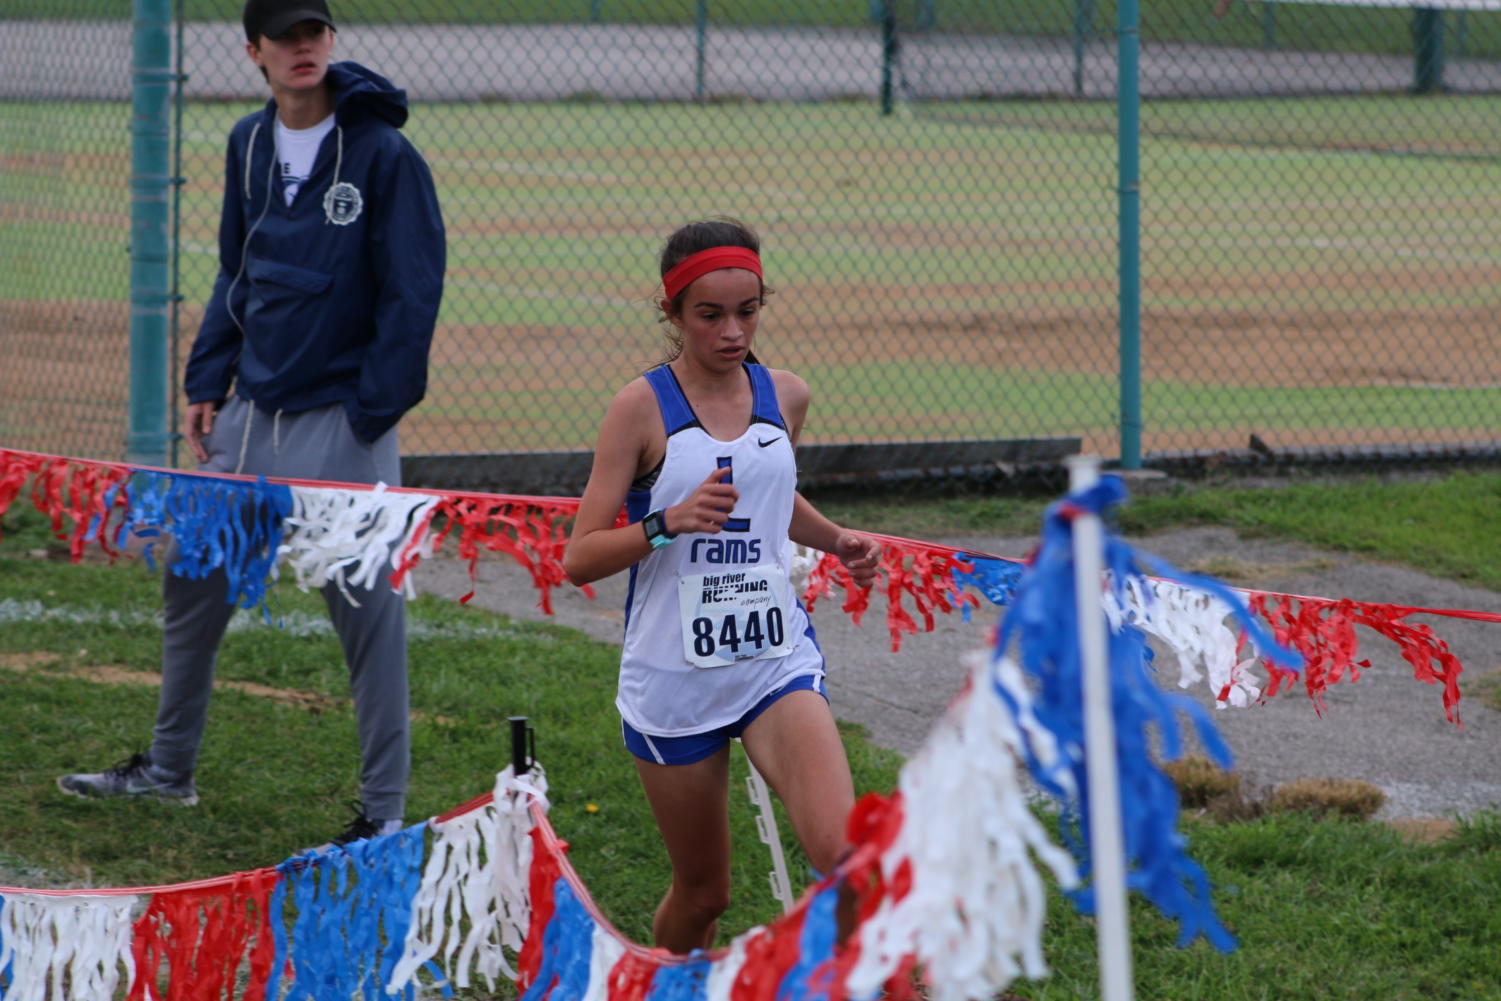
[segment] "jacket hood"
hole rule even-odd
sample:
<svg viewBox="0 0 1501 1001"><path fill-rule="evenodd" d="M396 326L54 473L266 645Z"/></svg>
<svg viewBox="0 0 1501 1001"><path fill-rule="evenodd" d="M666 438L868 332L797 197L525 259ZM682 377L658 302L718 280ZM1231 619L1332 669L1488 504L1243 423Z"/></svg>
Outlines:
<svg viewBox="0 0 1501 1001"><path fill-rule="evenodd" d="M334 93L336 118L342 123L364 111L375 115L397 128L403 127L408 117L408 108L406 90L395 87L387 78L353 61L341 61L330 64L327 79Z"/></svg>

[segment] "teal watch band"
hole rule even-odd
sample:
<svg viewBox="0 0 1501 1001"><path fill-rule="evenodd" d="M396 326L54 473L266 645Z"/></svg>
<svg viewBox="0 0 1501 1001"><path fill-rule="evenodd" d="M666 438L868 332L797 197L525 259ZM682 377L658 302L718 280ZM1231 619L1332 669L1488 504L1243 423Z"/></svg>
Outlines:
<svg viewBox="0 0 1501 1001"><path fill-rule="evenodd" d="M664 512L659 509L647 514L642 520L643 528L648 542L654 550L663 548L672 542L677 537L667 532Z"/></svg>

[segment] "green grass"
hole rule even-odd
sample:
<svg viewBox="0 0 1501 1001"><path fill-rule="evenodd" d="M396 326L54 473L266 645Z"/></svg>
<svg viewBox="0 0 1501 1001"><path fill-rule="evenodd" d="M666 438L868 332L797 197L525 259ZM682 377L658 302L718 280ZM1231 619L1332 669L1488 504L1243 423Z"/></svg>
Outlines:
<svg viewBox="0 0 1501 1001"><path fill-rule="evenodd" d="M1501 474L1493 472L1457 472L1437 480L1421 479L1386 483L1375 477L1338 481L1290 482L1274 490L1233 489L1187 490L1168 495L1138 497L1121 511L1121 526L1127 532L1148 532L1171 526L1196 523L1229 525L1246 532L1297 539L1320 547L1370 556L1501 592L1501 535L1488 528L1501 504Z"/></svg>
<svg viewBox="0 0 1501 1001"><path fill-rule="evenodd" d="M1218 914L1240 941L1237 951L1219 955L1201 941L1186 949L1175 948L1177 929L1136 898L1130 910L1135 980L1139 997L1225 1001L1423 1001L1493 1001L1501 996L1501 978L1488 955L1501 928L1501 917L1484 899L1501 881L1501 838L1496 837L1494 814L1475 822L1479 834L1461 834L1441 846L1411 844L1385 826L1281 814L1224 826L1188 821L1184 826L1195 856L1212 875ZM1047 981L1016 983L1011 991L1030 1001L1098 998L1095 928L1057 904L1051 907L1044 949L1055 973Z"/></svg>
<svg viewBox="0 0 1501 1001"><path fill-rule="evenodd" d="M1501 471L1459 471L1441 475L1400 479L1377 476L1289 478L1273 487L1238 487L1232 482L1202 484L1180 482L1169 493L1131 496L1117 514L1118 529L1150 549L1151 533L1195 525L1224 525L1249 535L1293 539L1330 550L1354 553L1501 592L1501 537L1491 527L1501 503ZM911 538L1032 534L1049 499L963 495L932 500L921 497L895 503L886 499L818 498L819 507L840 521Z"/></svg>
<svg viewBox="0 0 1501 1001"><path fill-rule="evenodd" d="M31 886L87 879L96 886L167 882L267 865L326 834L357 787L353 733L340 658L317 599L280 584L273 592L278 629L247 613L239 619L220 657L220 678L321 694L328 701L317 712L234 691L217 693L198 779L204 802L195 809L76 801L57 794L51 779L62 770L101 766L146 742L156 696L148 686L86 681L67 671L104 665L151 671L159 658L158 581L138 564L72 565L40 557L52 546L36 518L16 507L0 524L0 710L28 739L0 742L0 763L10 790L0 821L0 872ZM1226 825L1185 818L1183 830L1214 883L1216 909L1241 945L1223 956L1202 943L1175 948L1176 927L1133 899L1131 921L1138 996L1211 1001L1492 1001L1501 998L1501 973L1491 955L1501 930L1501 815L1482 813L1461 820L1451 835L1436 844L1410 843L1382 825L1277 813ZM431 815L483 791L507 754L506 716L527 714L537 727L538 756L548 768L555 825L603 911L631 937L644 941L666 867L627 756L619 748L612 702L616 651L564 629L523 623L449 602L422 598L410 609L415 751L410 817ZM1295 482L1264 491L1215 484L1130 501L1121 524L1132 535L1206 521L1342 548L1499 589L1492 526L1501 473L1460 473L1426 480ZM1035 533L1041 499L953 497L820 502L828 513L873 529L916 537ZM1036 1001L1098 998L1094 927L1054 894L1043 944L1053 976L1012 986L1013 996ZM766 855L750 828L749 808L735 799L737 881L723 933L726 938L776 914L765 883ZM851 729L844 734L859 788L888 791L897 761Z"/></svg>
<svg viewBox="0 0 1501 1001"><path fill-rule="evenodd" d="M147 684L105 683L74 675L111 667L144 673L160 669L159 580L139 563L72 565L30 555L48 549L34 517L14 511L4 519L0 556L0 711L28 736L0 743L0 769L7 777L6 809L0 812L0 872L28 874L37 884L85 881L102 887L170 883L270 865L337 832L350 814L345 802L358 795L358 754L342 658L318 597L278 585L271 608L282 627L268 627L256 613L241 612L233 622L218 662L218 679L326 697L313 709L231 689L216 691L197 777L202 804L189 810L143 803L87 802L59 794L52 782L62 772L103 769L149 743L157 692ZM450 601L423 598L410 606L409 655L414 715L409 821L432 816L488 790L509 756L508 716L527 715L536 730L537 756L548 771L553 824L572 847L571 856L609 918L636 940L650 940L650 914L665 887L666 861L628 753L621 747L614 695L619 650L557 626L525 624ZM743 798L743 756L736 754L732 780L736 847L735 903L724 927L741 930L778 914L766 877L770 863ZM857 786L864 791L894 789L897 756L868 745L854 727L843 727ZM791 871L796 879L807 866L782 816Z"/></svg>

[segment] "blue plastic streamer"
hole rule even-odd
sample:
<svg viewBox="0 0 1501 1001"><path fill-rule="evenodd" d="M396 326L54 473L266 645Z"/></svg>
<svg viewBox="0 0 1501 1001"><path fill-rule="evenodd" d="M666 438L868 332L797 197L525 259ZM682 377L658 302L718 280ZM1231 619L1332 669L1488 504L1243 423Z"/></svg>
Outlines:
<svg viewBox="0 0 1501 1001"><path fill-rule="evenodd" d="M998 606L1010 605L1017 584L1025 570L1023 564L958 552L955 557L973 565L969 572L956 567L952 569L951 574L956 589L973 587L992 603ZM962 621L971 622L972 606L966 603L961 606Z"/></svg>
<svg viewBox="0 0 1501 1001"><path fill-rule="evenodd" d="M817 977L818 968L833 957L836 934L836 906L838 898L839 884L835 883L821 891L809 901L799 939L799 960L784 975L777 992L777 1001L827 999L830 992L830 977Z"/></svg>
<svg viewBox="0 0 1501 1001"><path fill-rule="evenodd" d="M522 997L522 1001L580 1001L588 991L595 922L565 879L559 877L553 885L554 912L543 933L542 957L536 977Z"/></svg>
<svg viewBox="0 0 1501 1001"><path fill-rule="evenodd" d="M1205 709L1188 697L1164 692L1152 676L1152 653L1141 630L1128 621L1108 635L1110 701L1115 724L1128 887L1144 894L1164 915L1180 923L1179 945L1187 945L1201 934L1222 952L1234 948L1234 939L1214 915L1207 875L1187 854L1186 840L1177 829L1179 805L1175 786L1154 762L1152 734L1161 758L1173 761L1183 753L1179 716L1188 718L1209 756L1226 768L1232 757ZM1061 803L1060 835L1086 877L1091 872L1086 767L1082 693L1082 658L1079 650L1071 521L1081 511L1102 516L1126 496L1121 479L1107 475L1091 488L1070 495L1047 509L1041 543L1030 571L1015 585L1011 607L998 630L995 654L999 658L1015 640L1021 667L1035 682L1035 717L1057 740L1061 761L1052 771L1042 766L1029 740L1023 744L1034 780ZM1297 655L1276 644L1269 631L1220 584L1181 574L1172 579L1224 597L1263 654L1291 667L1302 663ZM1106 528L1104 562L1123 607L1128 580L1135 578L1148 596L1152 590L1137 566L1138 554ZM1070 894L1080 911L1092 914L1095 904L1092 885ZM997 684L996 689L1014 716L1017 708Z"/></svg>
<svg viewBox="0 0 1501 1001"><path fill-rule="evenodd" d="M444 998L451 998L455 996L452 984L446 971L434 960L428 960L423 966Z"/></svg>
<svg viewBox="0 0 1501 1001"><path fill-rule="evenodd" d="M289 486L268 483L263 477L253 481L139 470L127 486L127 513L118 530L117 542L132 534L147 539L146 558L154 569L154 548L165 532L175 538L178 553L169 570L179 576L200 580L216 569L223 569L229 581L228 600L244 608L266 605L267 585L282 539L283 520L292 511L292 492Z"/></svg>
<svg viewBox="0 0 1501 1001"><path fill-rule="evenodd" d="M289 883L287 866L294 864L289 861L278 867L279 878L271 895L269 909L269 921L273 937L274 955L264 998L275 999L280 997L279 988L282 971L287 968L289 941L286 931L285 908L285 900Z"/></svg>
<svg viewBox="0 0 1501 1001"><path fill-rule="evenodd" d="M116 498L121 489L129 489L119 483L114 483L105 490L102 499L101 511L92 515L83 536L85 542L95 542L99 540L109 513L113 510ZM143 520L136 536L148 540L142 552L150 569L156 570L152 550L161 533L160 528L148 520ZM124 546L132 516L129 506L111 541L118 546ZM137 478L147 474L135 470L132 475ZM129 496L127 491L127 506L129 503Z"/></svg>
<svg viewBox="0 0 1501 1001"><path fill-rule="evenodd" d="M289 884L296 915L290 938L289 955L293 980L285 997L289 1001L310 998L322 999L325 995L342 991L342 998L349 998L353 992L351 980L358 972L347 959L344 928L349 916L339 906L342 897L343 873L348 869L348 856L340 851L323 856L311 858L291 870L283 869L283 881Z"/></svg>
<svg viewBox="0 0 1501 1001"><path fill-rule="evenodd" d="M347 1001L358 992L368 1001L386 997L383 985L389 981L402 954L412 915L412 904L421 882L424 823L398 832L287 860L278 867L284 878L273 896L273 920L281 918L281 885L289 885L296 910L289 947L293 978L283 1001ZM282 943L277 941L277 964L285 962ZM410 984L402 994L410 1001L416 993Z"/></svg>
<svg viewBox="0 0 1501 1001"><path fill-rule="evenodd" d="M707 983L713 965L700 950L694 950L688 962L677 964L665 964L658 968L644 997L644 1001L703 1001L707 996Z"/></svg>
<svg viewBox="0 0 1501 1001"><path fill-rule="evenodd" d="M9 992L9 987L14 983L13 960L0 969L0 1001L4 1001ZM4 954L4 948L3 921L0 921L0 954ZM3 917L3 912L7 902L4 896L0 894L0 917Z"/></svg>

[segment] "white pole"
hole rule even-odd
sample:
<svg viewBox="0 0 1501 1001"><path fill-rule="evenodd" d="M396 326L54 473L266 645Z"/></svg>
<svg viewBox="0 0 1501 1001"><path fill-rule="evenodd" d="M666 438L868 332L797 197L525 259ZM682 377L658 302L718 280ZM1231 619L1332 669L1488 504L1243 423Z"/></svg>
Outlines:
<svg viewBox="0 0 1501 1001"><path fill-rule="evenodd" d="M1104 534L1100 518L1092 513L1075 516L1073 527L1076 602L1081 655L1091 855L1102 1001L1130 1001L1134 996L1124 874L1124 854L1115 737L1102 598ZM1073 456L1068 459L1071 492L1087 489L1099 481L1100 459L1095 456Z"/></svg>

